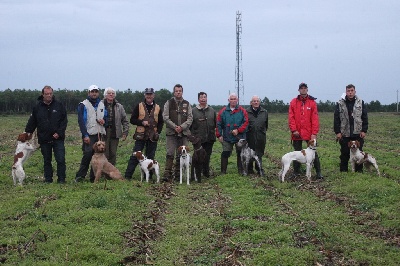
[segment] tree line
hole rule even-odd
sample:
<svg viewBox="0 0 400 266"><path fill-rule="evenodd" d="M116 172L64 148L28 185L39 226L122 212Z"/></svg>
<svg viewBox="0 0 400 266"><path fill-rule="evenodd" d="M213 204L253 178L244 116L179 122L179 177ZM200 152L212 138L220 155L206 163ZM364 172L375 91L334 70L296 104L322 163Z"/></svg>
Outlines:
<svg viewBox="0 0 400 266"><path fill-rule="evenodd" d="M41 90L36 90L16 89L14 90L8 89L0 92L0 114L6 115L9 114L26 114L31 112L33 107L37 103L37 99L41 94ZM68 113L75 113L77 109L78 104L87 97L87 90L81 91L77 90L55 89L54 92L55 97L65 105ZM127 113L130 114L135 105L144 99L143 92L141 91L133 91L129 89L125 91L117 91L117 99L124 107ZM286 113L289 107L289 103L285 103L281 100L276 100L270 101L266 96L261 101L261 106L271 113ZM383 105L377 100L366 104L369 112L397 112L397 104L393 103L388 105ZM171 91L166 89L161 89L156 92L155 100L162 108L166 101L170 99L173 95ZM321 101L317 102L319 112L333 112L335 108L336 102L333 102L329 101L323 102ZM225 105L212 105L213 108L218 111ZM194 105L198 103L191 103Z"/></svg>

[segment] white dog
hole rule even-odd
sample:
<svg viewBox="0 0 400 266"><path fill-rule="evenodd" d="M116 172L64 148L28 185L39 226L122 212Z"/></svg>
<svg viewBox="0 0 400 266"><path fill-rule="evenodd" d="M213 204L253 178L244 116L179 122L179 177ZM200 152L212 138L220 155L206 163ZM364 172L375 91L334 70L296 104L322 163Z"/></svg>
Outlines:
<svg viewBox="0 0 400 266"><path fill-rule="evenodd" d="M137 151L132 153L132 155L136 157L139 162L139 163L141 170L141 182L143 181L143 177L145 174L146 178L146 182L149 182L150 175L150 171L154 170L155 173L157 177L157 183L161 182L160 181L159 168L159 163L155 160L147 158L141 151Z"/></svg>
<svg viewBox="0 0 400 266"><path fill-rule="evenodd" d="M375 158L371 155L367 153L365 153L359 149L360 145L359 141L349 141L348 145L350 149L350 160L351 164L352 172L356 172L355 171L356 164L364 164L367 169L370 170L370 167L372 164L377 171L378 176L380 176L380 172Z"/></svg>
<svg viewBox="0 0 400 266"><path fill-rule="evenodd" d="M23 185L23 182L26 176L23 166L24 162L31 156L36 149L36 146L28 141L32 138L32 134L24 133L18 135L17 142L17 146L14 157L14 163L12 166L12 173L14 185L16 185L18 179L19 185Z"/></svg>
<svg viewBox="0 0 400 266"><path fill-rule="evenodd" d="M282 168L280 172L279 171L280 181L283 182L286 174L289 169L291 162L295 160L300 163L306 164L306 175L309 181L311 181L311 170L313 162L315 158L316 146L316 140L314 139L315 140L310 140L308 143L308 148L300 151L296 151L290 152L286 154L282 157L281 164L282 162Z"/></svg>
<svg viewBox="0 0 400 266"><path fill-rule="evenodd" d="M190 150L189 147L185 146L180 146L178 149L179 154L180 152L180 184L182 184L183 174L184 170L186 172L187 184L188 186L190 183L190 168L192 161L191 156L189 153ZM194 177L197 182L197 180L196 175L194 171Z"/></svg>

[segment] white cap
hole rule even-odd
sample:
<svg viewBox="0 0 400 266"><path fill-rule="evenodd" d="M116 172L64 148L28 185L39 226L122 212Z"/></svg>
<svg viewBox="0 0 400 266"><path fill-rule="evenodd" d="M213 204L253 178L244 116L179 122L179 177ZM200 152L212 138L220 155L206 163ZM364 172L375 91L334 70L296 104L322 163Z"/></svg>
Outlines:
<svg viewBox="0 0 400 266"><path fill-rule="evenodd" d="M98 90L99 92L99 89L97 85L91 85L90 87L89 85L88 92L90 92L94 90Z"/></svg>

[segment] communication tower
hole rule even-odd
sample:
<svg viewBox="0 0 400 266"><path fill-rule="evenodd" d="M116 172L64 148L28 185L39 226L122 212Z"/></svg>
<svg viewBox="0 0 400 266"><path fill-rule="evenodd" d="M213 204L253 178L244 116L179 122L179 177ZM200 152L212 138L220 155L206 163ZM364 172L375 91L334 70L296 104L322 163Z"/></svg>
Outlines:
<svg viewBox="0 0 400 266"><path fill-rule="evenodd" d="M242 48L240 43L242 30L241 18L242 16L240 11L237 11L236 14L236 61L235 76L235 80L237 95L239 99L239 102L242 97L240 96L244 96L243 73L242 66Z"/></svg>

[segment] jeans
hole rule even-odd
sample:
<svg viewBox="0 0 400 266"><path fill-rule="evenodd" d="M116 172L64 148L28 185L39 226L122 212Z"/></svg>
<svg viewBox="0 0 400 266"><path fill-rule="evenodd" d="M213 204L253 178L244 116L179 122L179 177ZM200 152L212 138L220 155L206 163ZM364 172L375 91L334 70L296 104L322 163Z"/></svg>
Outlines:
<svg viewBox="0 0 400 266"><path fill-rule="evenodd" d="M63 183L65 182L66 174L65 151L64 140L55 140L48 143L42 143L40 146L44 161L44 174L45 182L49 183L53 182L53 178L52 157L52 152L54 152L54 156L57 163L57 170L58 182Z"/></svg>
<svg viewBox="0 0 400 266"><path fill-rule="evenodd" d="M145 154L146 157L150 159L154 159L157 147L157 142L153 142L149 140L146 141L142 140L136 140L133 148L133 152L146 150L144 154ZM136 167L139 163L139 162L135 156L131 155L128 164L127 168L125 172L125 178L130 179L131 179L136 168Z"/></svg>

